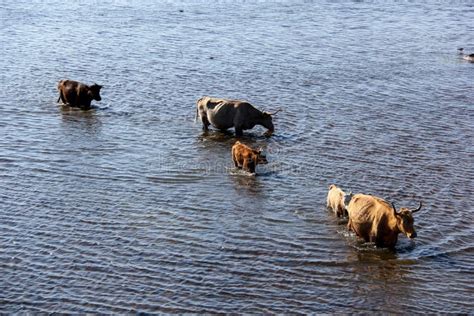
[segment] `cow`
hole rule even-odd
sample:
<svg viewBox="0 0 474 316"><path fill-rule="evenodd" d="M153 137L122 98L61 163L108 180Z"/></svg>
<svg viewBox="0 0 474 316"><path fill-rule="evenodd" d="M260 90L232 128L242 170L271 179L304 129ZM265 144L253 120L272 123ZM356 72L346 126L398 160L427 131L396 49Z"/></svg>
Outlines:
<svg viewBox="0 0 474 316"><path fill-rule="evenodd" d="M272 113L264 112L257 109L249 103L245 101L215 98L205 96L197 100L196 116L196 120L199 116L202 122L204 131L208 131L210 125L211 125L220 130L225 130L234 127L236 136L243 136L243 130L251 129L256 125L260 125L268 129L264 136L271 136L274 131L274 126L272 120L272 116L281 110L278 110Z"/></svg>
<svg viewBox="0 0 474 316"><path fill-rule="evenodd" d="M346 205L345 204L345 199L346 201L348 195L351 196L352 192L348 194L347 194L342 190L340 188L333 184L329 185L329 189L327 197L327 208L332 210L335 214L338 217L342 217L346 215L347 215Z"/></svg>
<svg viewBox="0 0 474 316"><path fill-rule="evenodd" d="M385 200L375 196L362 194L355 194L348 204L347 210L349 217L349 221L347 225L348 229L353 231L357 236L362 238L367 242L374 242L377 247L383 247L394 248L397 242L399 233L404 233L410 240L418 236L414 228L414 220L412 214L420 210L422 206L421 201L418 208L415 209L401 208L398 213L394 204L390 204Z"/></svg>
<svg viewBox="0 0 474 316"><path fill-rule="evenodd" d="M470 55L465 54L467 55L463 55L463 59L468 61L474 63L474 54L468 54Z"/></svg>
<svg viewBox="0 0 474 316"><path fill-rule="evenodd" d="M459 53L463 59L474 63L474 54L465 54L464 52L464 48L458 48Z"/></svg>
<svg viewBox="0 0 474 316"><path fill-rule="evenodd" d="M256 166L259 164L267 164L268 162L266 158L262 153L262 149L258 149L256 150L244 144L239 141L236 141L232 148L232 159L236 168L245 170L250 173L255 173Z"/></svg>
<svg viewBox="0 0 474 316"><path fill-rule="evenodd" d="M94 100L100 101L101 99L100 93L101 85L95 84L91 86L75 81L71 80L60 80L57 87L59 91L59 97L57 102L61 101L65 104L69 105L73 107L78 107L82 109L87 110L91 108L91 101Z"/></svg>

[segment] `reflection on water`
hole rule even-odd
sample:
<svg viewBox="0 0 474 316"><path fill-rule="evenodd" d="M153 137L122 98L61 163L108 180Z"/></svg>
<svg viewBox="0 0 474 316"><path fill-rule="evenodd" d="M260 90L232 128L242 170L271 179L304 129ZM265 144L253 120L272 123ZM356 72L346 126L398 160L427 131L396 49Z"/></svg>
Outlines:
<svg viewBox="0 0 474 316"><path fill-rule="evenodd" d="M69 128L72 126L79 126L79 129L82 128L89 131L97 131L100 127L101 123L95 108L85 111L79 109L63 106L60 111L63 123L63 128Z"/></svg>
<svg viewBox="0 0 474 316"><path fill-rule="evenodd" d="M234 189L238 195L251 194L249 195L258 196L265 193L265 187L259 180L259 174L257 166L257 174L250 174L244 171L240 170L229 170L229 174L235 185Z"/></svg>
<svg viewBox="0 0 474 316"><path fill-rule="evenodd" d="M303 314L326 313L468 313L473 311L471 278L474 262L474 215L473 122L472 64L461 61L455 48L462 46L473 52L470 26L472 11L468 3L407 3L399 7L382 2L206 3L95 2L93 7L49 0L45 1L6 1L2 6L0 154L0 311L4 313L226 313ZM421 200L427 206L414 217L418 237L413 241L401 235L395 251L379 249L358 239L346 229L347 220L338 219L324 207L328 186L333 183L353 192L371 193L408 206ZM269 163L257 167L257 176L234 173L230 149L237 139L233 132L202 131L202 124L194 120L197 99L203 95L246 100L263 110L284 109L274 117L275 134L266 139L262 126L245 132L238 140L254 148L263 147ZM104 85L101 99L90 112L57 105L57 81L65 78Z"/></svg>

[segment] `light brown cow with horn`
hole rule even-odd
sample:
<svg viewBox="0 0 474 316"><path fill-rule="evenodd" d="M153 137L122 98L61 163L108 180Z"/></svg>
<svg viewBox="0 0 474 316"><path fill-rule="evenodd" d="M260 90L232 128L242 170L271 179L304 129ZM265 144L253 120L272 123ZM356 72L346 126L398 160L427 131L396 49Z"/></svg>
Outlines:
<svg viewBox="0 0 474 316"><path fill-rule="evenodd" d="M419 211L423 205L420 201L419 207L415 209L401 208L398 213L394 204L390 204L386 201L380 198L371 195L355 194L349 203L347 209L349 216L348 229L354 231L356 235L362 238L367 242L373 242L379 247L385 247L394 248L397 242L399 233L404 233L410 240L418 236L414 228L414 220L412 214Z"/></svg>

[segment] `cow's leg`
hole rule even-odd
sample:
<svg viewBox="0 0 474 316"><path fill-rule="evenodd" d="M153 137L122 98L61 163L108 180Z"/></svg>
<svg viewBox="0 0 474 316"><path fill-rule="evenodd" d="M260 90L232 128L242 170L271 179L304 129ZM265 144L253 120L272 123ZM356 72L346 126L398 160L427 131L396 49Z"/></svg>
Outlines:
<svg viewBox="0 0 474 316"><path fill-rule="evenodd" d="M236 151L233 147L232 149L232 158L234 165L235 168L238 168L237 158L236 155L235 151Z"/></svg>
<svg viewBox="0 0 474 316"><path fill-rule="evenodd" d="M248 160L246 159L244 159L244 161L242 165L242 169L248 172L250 171L248 163Z"/></svg>
<svg viewBox="0 0 474 316"><path fill-rule="evenodd" d="M369 234L369 239L368 241L372 243L375 243L376 246L380 245L379 244L379 240L376 235L371 234L370 236Z"/></svg>
<svg viewBox="0 0 474 316"><path fill-rule="evenodd" d="M62 101L62 103L66 104L66 102L62 91L60 89L59 94L59 96L57 101L59 104L59 101Z"/></svg>
<svg viewBox="0 0 474 316"><path fill-rule="evenodd" d="M233 157L234 167L240 169L241 169L241 166L239 164L237 159L235 158L237 157Z"/></svg>
<svg viewBox="0 0 474 316"><path fill-rule="evenodd" d="M70 106L75 107L79 106L78 105L78 96L74 93L69 93L67 96L67 101L69 102L64 102Z"/></svg>
<svg viewBox="0 0 474 316"><path fill-rule="evenodd" d="M203 124L203 129L204 131L208 131L209 129L210 123L206 116L205 115L201 115L201 120Z"/></svg>
<svg viewBox="0 0 474 316"><path fill-rule="evenodd" d="M385 244L384 239L377 236L378 237L374 238L374 241L377 247L384 247Z"/></svg>
<svg viewBox="0 0 474 316"><path fill-rule="evenodd" d="M91 109L91 101L93 101L89 99L87 100L86 101L84 105L84 108L87 110Z"/></svg>
<svg viewBox="0 0 474 316"><path fill-rule="evenodd" d="M239 137L243 136L243 129L240 127L236 126L235 129L235 135Z"/></svg>

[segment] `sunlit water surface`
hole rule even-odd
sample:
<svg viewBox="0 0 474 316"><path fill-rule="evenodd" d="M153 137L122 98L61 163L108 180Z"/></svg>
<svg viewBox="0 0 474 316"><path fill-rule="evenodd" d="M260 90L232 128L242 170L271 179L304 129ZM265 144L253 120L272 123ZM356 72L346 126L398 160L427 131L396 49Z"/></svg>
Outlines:
<svg viewBox="0 0 474 316"><path fill-rule="evenodd" d="M368 312L400 313L473 312L474 242L474 127L474 65L460 59L455 48L474 51L473 4L466 0L453 3L402 2L266 2L250 3L189 1L180 3L145 1L4 1L0 5L1 24L0 71L0 312L66 312L115 313L138 312L212 313L216 312L261 313ZM414 207L422 200L425 206L414 218L418 236L414 242L401 235L394 252L362 244L324 207L327 188L333 182L347 190L376 194L401 206ZM256 178L233 171L230 150L235 139L232 133L204 132L194 120L196 100L203 95L244 99L265 110L284 109L275 118L276 133L272 138L262 137L263 127L249 131L241 141L265 149L270 164L259 167ZM58 106L56 84L65 78L104 85L97 109L85 112Z"/></svg>

